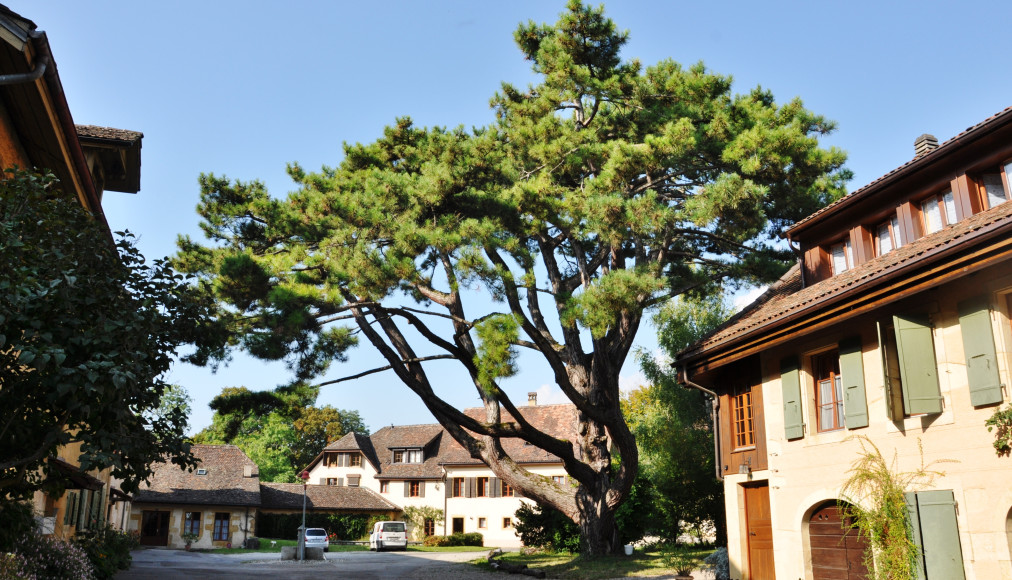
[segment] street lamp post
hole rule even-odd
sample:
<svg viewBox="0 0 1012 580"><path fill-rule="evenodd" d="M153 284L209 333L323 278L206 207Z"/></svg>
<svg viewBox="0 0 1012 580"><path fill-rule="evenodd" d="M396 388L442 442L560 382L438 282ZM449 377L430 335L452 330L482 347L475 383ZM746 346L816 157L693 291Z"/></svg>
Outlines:
<svg viewBox="0 0 1012 580"><path fill-rule="evenodd" d="M306 525L305 521L306 513L306 501L307 483L310 476L308 470L304 470L298 475L303 481L304 492L303 499L303 511L302 524L299 529L298 546L298 559L301 561L305 559L305 553Z"/></svg>

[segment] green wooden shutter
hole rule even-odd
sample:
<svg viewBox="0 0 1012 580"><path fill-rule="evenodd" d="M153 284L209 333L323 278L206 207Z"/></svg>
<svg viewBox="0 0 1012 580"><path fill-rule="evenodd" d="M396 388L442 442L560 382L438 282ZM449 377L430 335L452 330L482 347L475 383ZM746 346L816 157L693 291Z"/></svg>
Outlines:
<svg viewBox="0 0 1012 580"><path fill-rule="evenodd" d="M956 505L952 490L917 491L916 499L921 528L921 537L925 575L928 580L965 580L964 570L956 514Z"/></svg>
<svg viewBox="0 0 1012 580"><path fill-rule="evenodd" d="M900 363L904 406L907 414L940 413L942 409L941 397L937 374L937 367L934 351L931 324L926 314L907 314L893 316L897 347Z"/></svg>
<svg viewBox="0 0 1012 580"><path fill-rule="evenodd" d="M964 349L971 400L973 406L1001 403L1003 399L997 363L997 359L991 324L989 303L987 295L983 295L958 303L959 320Z"/></svg>
<svg viewBox="0 0 1012 580"><path fill-rule="evenodd" d="M783 398L783 405L785 432L786 440L798 439L804 436L804 426L801 402L801 394L798 361L797 357L789 357L781 360L781 383Z"/></svg>
<svg viewBox="0 0 1012 580"><path fill-rule="evenodd" d="M865 388L861 341L860 337L851 337L839 343L839 363L844 395L844 406L846 417L846 427L852 429L869 426Z"/></svg>
<svg viewBox="0 0 1012 580"><path fill-rule="evenodd" d="M897 412L893 403L892 385L892 381L889 369L888 348L885 332L880 322L876 322L876 328L878 339L879 352L881 356L882 364L884 392L884 398L886 406L887 417L891 420L896 421L902 419L902 414Z"/></svg>
<svg viewBox="0 0 1012 580"><path fill-rule="evenodd" d="M919 552L917 560L917 565L914 576L916 580L925 580L923 561L923 545L921 533L921 527L917 502L916 493L912 492L906 492L904 497L911 526L913 540Z"/></svg>

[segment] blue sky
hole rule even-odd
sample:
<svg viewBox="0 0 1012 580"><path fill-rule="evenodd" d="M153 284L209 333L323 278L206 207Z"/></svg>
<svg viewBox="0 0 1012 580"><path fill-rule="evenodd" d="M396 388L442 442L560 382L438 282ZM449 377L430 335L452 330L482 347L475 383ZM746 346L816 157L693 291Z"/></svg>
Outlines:
<svg viewBox="0 0 1012 580"><path fill-rule="evenodd" d="M178 233L200 237L195 211L198 173L209 172L244 180L261 179L276 196L291 190L284 164L296 161L309 170L340 162L342 142L370 142L398 116L410 116L419 125L472 126L490 122L489 100L503 80L522 85L535 80L512 40L512 32L521 21L554 22L565 1L308 2L213 1L183 2L7 0L8 5L47 32L75 122L143 131L142 188L138 195L107 192L104 206L113 229L131 229L148 259L171 254ZM668 57L687 65L701 60L713 71L734 76L736 93L762 84L782 102L799 95L812 110L838 122L838 131L823 142L848 151L854 190L912 158L915 137L930 132L943 141L1012 104L1012 77L1007 71L1012 45L1004 2L689 2L633 0L606 4L606 13L632 35L622 55L650 65ZM433 421L417 399L389 373L324 388L319 403L360 411L368 427ZM190 429L197 430L211 421L207 402L225 386L269 388L287 380L283 368L239 358L217 373L178 364L168 379L184 385L195 400ZM522 402L527 391L540 390L540 402L559 400L546 369L531 361L505 388ZM443 395L461 407L478 403L473 389L447 369ZM347 365L336 365L327 378L357 373L380 364L366 346L358 348ZM657 347L650 327L643 327L637 342L648 351ZM637 383L636 363L630 361L622 371L626 387Z"/></svg>

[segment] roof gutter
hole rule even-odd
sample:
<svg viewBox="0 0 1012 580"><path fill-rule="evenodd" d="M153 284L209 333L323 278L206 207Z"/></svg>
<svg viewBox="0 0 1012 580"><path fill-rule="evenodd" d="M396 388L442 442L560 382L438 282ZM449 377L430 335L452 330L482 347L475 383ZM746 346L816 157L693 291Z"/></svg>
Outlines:
<svg viewBox="0 0 1012 580"><path fill-rule="evenodd" d="M719 443L719 426L718 419L719 399L717 394L713 391L691 381L688 376L688 371L686 366L683 365L678 367L681 377L682 384L689 388L698 390L711 397L711 419L713 427L714 454L715 468L715 475L718 481L723 481L723 477L721 469L721 459Z"/></svg>

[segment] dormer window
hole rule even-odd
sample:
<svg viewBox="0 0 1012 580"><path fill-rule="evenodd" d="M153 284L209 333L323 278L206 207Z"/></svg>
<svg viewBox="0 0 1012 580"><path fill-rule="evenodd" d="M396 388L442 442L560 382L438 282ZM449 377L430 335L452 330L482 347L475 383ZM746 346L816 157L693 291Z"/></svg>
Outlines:
<svg viewBox="0 0 1012 580"><path fill-rule="evenodd" d="M853 262L850 242L849 239L840 243L832 245L830 251L833 270L833 274L837 275L848 270L853 266Z"/></svg>
<svg viewBox="0 0 1012 580"><path fill-rule="evenodd" d="M893 215L889 221L879 225L876 229L876 253L880 256L885 254L903 245L897 216Z"/></svg>
<svg viewBox="0 0 1012 580"><path fill-rule="evenodd" d="M982 182L989 208L995 207L1008 201L1008 191L1004 182L1002 173L990 173L982 175ZM1008 179L1009 172L1012 171L1012 162L1008 162L1004 167L1005 178Z"/></svg>
<svg viewBox="0 0 1012 580"><path fill-rule="evenodd" d="M921 202L921 210L925 234L930 234L939 231L944 227L956 223L957 219L954 196L951 190L947 190L939 195L932 196Z"/></svg>
<svg viewBox="0 0 1012 580"><path fill-rule="evenodd" d="M399 449L393 451L393 463L423 463L423 454L421 449Z"/></svg>

